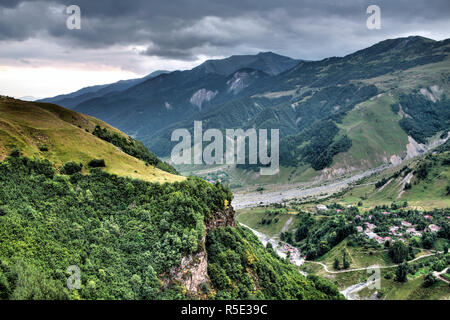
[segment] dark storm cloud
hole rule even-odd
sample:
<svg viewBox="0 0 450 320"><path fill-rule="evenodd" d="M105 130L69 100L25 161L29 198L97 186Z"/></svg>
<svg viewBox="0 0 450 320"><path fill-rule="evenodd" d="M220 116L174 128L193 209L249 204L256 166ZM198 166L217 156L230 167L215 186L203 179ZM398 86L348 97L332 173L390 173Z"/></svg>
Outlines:
<svg viewBox="0 0 450 320"><path fill-rule="evenodd" d="M153 0L113 1L99 0L23 1L1 0L0 5L0 40L24 40L32 38L47 39L67 47L96 48L107 48L116 45L138 45L148 48L140 54L178 60L195 60L199 55L208 56L227 55L235 53L252 53L264 50L269 50L300 58L312 59L348 53L385 38L410 34L418 31L448 38L450 5L449 0L399 1L357 1L233 0L222 1L208 0ZM72 4L80 5L82 13L82 30L68 30L65 26L65 7ZM371 4L380 5L382 14L382 30L371 30L366 29L366 8Z"/></svg>

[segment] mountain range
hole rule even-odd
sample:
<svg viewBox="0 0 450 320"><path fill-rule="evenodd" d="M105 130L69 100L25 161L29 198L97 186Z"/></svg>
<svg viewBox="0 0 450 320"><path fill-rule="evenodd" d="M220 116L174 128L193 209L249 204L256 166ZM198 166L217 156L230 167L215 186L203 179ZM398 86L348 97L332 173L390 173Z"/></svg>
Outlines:
<svg viewBox="0 0 450 320"><path fill-rule="evenodd" d="M417 36L389 39L343 57L332 57L317 61L295 60L269 52L251 56L234 56L220 60L210 60L191 70L167 73L144 80L121 91L110 92L79 103L65 105L79 112L91 115L108 122L141 141L160 157L167 157L175 143L170 141L171 132L177 128L193 129L193 120L202 120L204 128L279 128L281 137L280 150L281 176L288 172L292 182L312 178L327 178L358 170L396 162L418 152L439 136L445 137L450 125L449 106L450 40L437 41ZM264 176L254 180L264 182Z"/></svg>

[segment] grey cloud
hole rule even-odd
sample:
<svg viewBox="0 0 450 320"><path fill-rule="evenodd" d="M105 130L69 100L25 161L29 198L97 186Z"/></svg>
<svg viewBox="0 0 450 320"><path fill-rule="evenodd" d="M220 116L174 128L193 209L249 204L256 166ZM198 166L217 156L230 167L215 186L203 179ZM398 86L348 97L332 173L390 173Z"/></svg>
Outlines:
<svg viewBox="0 0 450 320"><path fill-rule="evenodd" d="M450 9L450 0L397 1L385 0L376 1L382 12L382 30L369 31L365 26L367 6L374 3L370 0L345 1L291 0L232 0L224 1L202 0L136 0L130 1L82 0L9 1L0 2L0 41L21 41L32 38L39 38L68 48L103 49L121 45L138 45L146 48L141 54L156 57L188 61L196 60L200 56L224 56L232 54L253 53L269 50L297 58L316 59L334 55L342 55L384 39L421 31L448 37L450 28L448 16ZM82 30L68 30L65 26L64 6L78 4L82 11Z"/></svg>

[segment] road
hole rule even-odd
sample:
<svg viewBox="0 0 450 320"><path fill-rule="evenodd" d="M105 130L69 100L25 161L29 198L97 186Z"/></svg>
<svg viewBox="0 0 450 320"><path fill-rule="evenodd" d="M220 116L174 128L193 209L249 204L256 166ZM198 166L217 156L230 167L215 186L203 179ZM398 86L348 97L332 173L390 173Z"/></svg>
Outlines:
<svg viewBox="0 0 450 320"><path fill-rule="evenodd" d="M447 272L448 268L448 267L446 268L440 272L438 272L434 271L433 274L434 276L443 281L447 283L448 284L450 284L450 281L449 281L441 276L443 274Z"/></svg>
<svg viewBox="0 0 450 320"><path fill-rule="evenodd" d="M309 261L309 260L305 262L307 262L321 265L325 270L327 273L334 274L349 272L360 271L372 269L377 268L381 269L392 268L399 266L399 264L392 265L388 266L381 266L375 265L367 267L361 268L349 269L334 271L329 270L327 266L321 262L313 261ZM406 262L410 263L430 256L436 255L436 253L430 253L428 254L415 258Z"/></svg>
<svg viewBox="0 0 450 320"><path fill-rule="evenodd" d="M355 294L365 288L369 286L371 283L370 281L366 281L348 287L340 292L347 300L356 300Z"/></svg>
<svg viewBox="0 0 450 320"><path fill-rule="evenodd" d="M275 251L280 257L285 258L287 257L287 251L283 247L288 244L270 237L260 232L255 230L244 224L240 223L239 224L244 227L247 228L253 232L263 244L265 246L270 243ZM291 263L297 266L301 266L306 260L300 255L300 251L295 248L295 251L291 252L290 259Z"/></svg>

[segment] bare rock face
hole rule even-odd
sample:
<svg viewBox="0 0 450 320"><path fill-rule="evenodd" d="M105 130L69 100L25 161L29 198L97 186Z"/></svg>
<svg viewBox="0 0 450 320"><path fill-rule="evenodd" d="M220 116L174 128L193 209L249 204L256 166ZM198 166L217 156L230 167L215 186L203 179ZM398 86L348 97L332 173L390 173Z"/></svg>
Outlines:
<svg viewBox="0 0 450 320"><path fill-rule="evenodd" d="M202 88L194 93L190 99L190 103L197 106L200 110L201 110L203 103L206 102L211 101L218 93L218 91L213 91Z"/></svg>
<svg viewBox="0 0 450 320"><path fill-rule="evenodd" d="M207 259L206 252L203 250L195 254L183 257L181 263L179 267L171 269L169 274L171 281L178 281L182 283L185 287L187 292L191 295L198 295L199 293L200 284L209 282L209 278L207 272Z"/></svg>
<svg viewBox="0 0 450 320"><path fill-rule="evenodd" d="M226 209L214 213L210 219L205 224L205 236L203 237L200 251L194 254L182 257L180 265L171 269L163 281L166 286L171 282L181 282L184 286L188 294L192 296L197 296L201 295L200 285L205 284L209 284L210 280L208 276L207 269L208 265L207 260L207 254L205 248L205 239L208 232L218 227L225 226L235 226L235 222L234 218L235 212L232 206L227 206Z"/></svg>
<svg viewBox="0 0 450 320"><path fill-rule="evenodd" d="M210 219L205 223L206 233L218 227L225 226L235 226L235 219L234 221L235 212L232 206L228 206L225 210L221 211L215 213L212 219Z"/></svg>

